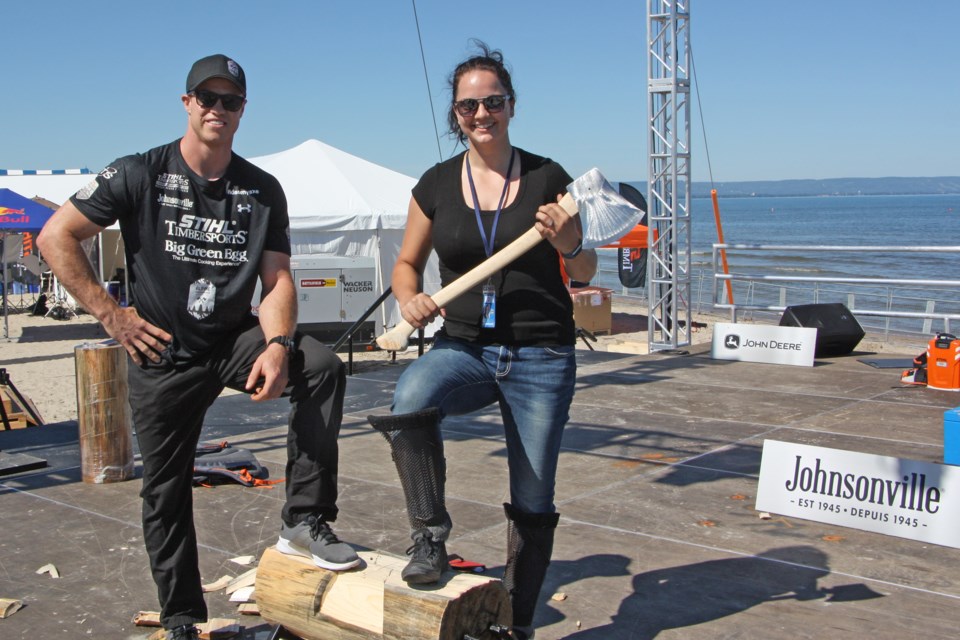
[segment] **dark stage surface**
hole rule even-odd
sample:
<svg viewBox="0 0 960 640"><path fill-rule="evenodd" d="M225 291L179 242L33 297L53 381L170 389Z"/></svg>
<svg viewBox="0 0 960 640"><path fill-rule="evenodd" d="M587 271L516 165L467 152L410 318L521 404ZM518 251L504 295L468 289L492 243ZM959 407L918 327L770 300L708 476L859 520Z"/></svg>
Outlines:
<svg viewBox="0 0 960 640"><path fill-rule="evenodd" d="M811 368L714 361L704 344L683 355L631 355L578 351L579 383L560 463L557 504L561 517L552 564L537 617L537 639L617 640L655 638L956 638L960 627L960 553L955 549L787 517L759 518L754 506L764 438L935 462L942 461L943 411L960 403L960 394L901 386L898 371L874 368L858 361L870 352L820 360ZM140 531L139 479L107 485L82 484L75 422L0 433L2 452L45 458L48 467L0 477L0 598L22 599L26 607L0 623L1 638L146 638L150 631L130 623L136 611L158 609ZM365 422L369 413L386 413L402 365L362 362L349 380L341 446L339 536L355 545L402 555L409 544L402 496L386 443ZM506 460L498 410L490 408L479 414L445 421L444 433L449 472L447 504L456 523L448 551L484 563L499 577L504 557L505 527L501 503L507 500ZM246 571L229 559L261 552L276 541L283 489L231 486L194 490L204 582ZM207 415L204 438L250 448L275 477L283 476L287 401L256 405L242 395L222 396ZM211 616L239 617L223 591L207 594ZM240 618L245 638L267 638L272 626L256 616ZM59 580L35 571L50 562L59 569Z"/></svg>

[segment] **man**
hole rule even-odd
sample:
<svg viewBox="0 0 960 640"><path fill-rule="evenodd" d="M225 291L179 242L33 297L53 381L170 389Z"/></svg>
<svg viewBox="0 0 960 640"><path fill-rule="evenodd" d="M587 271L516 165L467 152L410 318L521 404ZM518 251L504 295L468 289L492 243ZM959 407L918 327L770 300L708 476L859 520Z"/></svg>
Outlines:
<svg viewBox="0 0 960 640"><path fill-rule="evenodd" d="M133 363L128 369L129 398L143 464L143 524L145 541L162 608L161 620L171 639L197 638L195 624L206 620L192 510L193 462L205 411L225 387L249 391L254 402L289 396L292 404L287 445L286 492L278 550L314 558L315 564L336 571L360 564L354 549L337 539L328 524L336 519L338 444L346 376L341 359L316 340L296 334L296 295L291 273L288 217L285 196L277 180L232 152L232 143L246 104L245 74L236 62L219 53L199 60L191 67L182 100L187 116L186 134L179 140L143 153L119 158L62 206L45 226L37 240L45 259L74 298L126 349ZM99 283L79 244L118 220L125 243L131 307L120 307ZM258 319L249 310L258 278L263 286Z"/></svg>

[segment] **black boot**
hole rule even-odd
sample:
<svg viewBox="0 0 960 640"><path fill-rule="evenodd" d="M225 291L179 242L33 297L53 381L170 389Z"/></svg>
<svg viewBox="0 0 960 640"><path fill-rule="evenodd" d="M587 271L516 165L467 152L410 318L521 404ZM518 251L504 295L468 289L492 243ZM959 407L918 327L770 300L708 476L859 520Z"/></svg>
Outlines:
<svg viewBox="0 0 960 640"><path fill-rule="evenodd" d="M531 514L525 513L506 503L504 507L508 522L507 537L507 560L504 572L503 583L510 595L513 612L513 626L517 637L533 638L532 624L539 594L551 559L555 531L559 518L559 513L545 513Z"/></svg>
<svg viewBox="0 0 960 640"><path fill-rule="evenodd" d="M186 624L167 631L166 636L167 640L199 640L199 630L192 624Z"/></svg>
<svg viewBox="0 0 960 640"><path fill-rule="evenodd" d="M368 420L373 427L382 433L391 446L391 452L403 489L414 543L406 552L412 557L400 576L409 584L427 584L437 582L448 565L445 541L452 527L445 505L445 481L446 469L442 439L439 428L440 418L439 409L431 408L419 412L393 416L368 416Z"/></svg>

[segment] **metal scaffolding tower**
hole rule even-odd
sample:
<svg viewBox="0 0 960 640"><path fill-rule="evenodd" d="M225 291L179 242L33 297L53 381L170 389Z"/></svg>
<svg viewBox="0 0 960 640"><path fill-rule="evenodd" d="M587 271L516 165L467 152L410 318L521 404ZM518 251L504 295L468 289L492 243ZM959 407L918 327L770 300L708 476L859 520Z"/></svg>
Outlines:
<svg viewBox="0 0 960 640"><path fill-rule="evenodd" d="M648 283L648 342L650 351L673 349L691 344L691 312L689 306L691 287L690 223L691 179L690 166L690 87L689 0L648 0L648 220L649 224Z"/></svg>

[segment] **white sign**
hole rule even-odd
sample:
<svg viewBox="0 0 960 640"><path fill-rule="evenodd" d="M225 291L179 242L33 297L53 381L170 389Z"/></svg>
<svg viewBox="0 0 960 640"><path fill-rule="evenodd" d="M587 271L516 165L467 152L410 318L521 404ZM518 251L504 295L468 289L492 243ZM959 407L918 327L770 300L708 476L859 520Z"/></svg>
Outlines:
<svg viewBox="0 0 960 640"><path fill-rule="evenodd" d="M714 327L711 356L715 359L806 366L813 366L817 332L816 328L786 327L767 325L716 323Z"/></svg>
<svg viewBox="0 0 960 640"><path fill-rule="evenodd" d="M755 509L952 547L960 549L960 467L797 444L765 440Z"/></svg>

